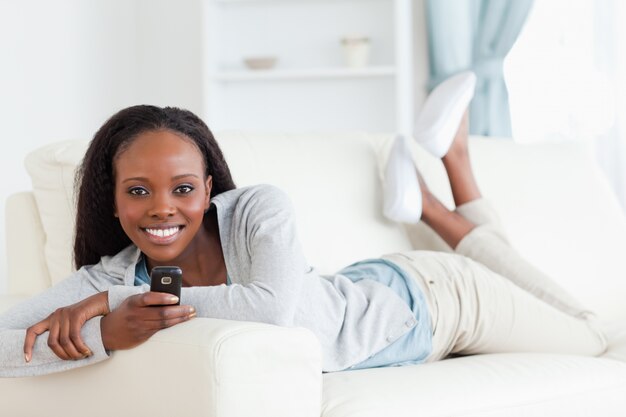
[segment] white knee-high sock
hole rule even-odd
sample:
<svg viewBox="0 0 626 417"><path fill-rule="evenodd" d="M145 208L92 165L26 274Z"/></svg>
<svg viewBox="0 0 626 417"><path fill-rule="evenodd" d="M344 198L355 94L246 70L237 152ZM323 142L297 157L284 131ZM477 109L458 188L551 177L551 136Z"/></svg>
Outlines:
<svg viewBox="0 0 626 417"><path fill-rule="evenodd" d="M383 211L385 216L393 221L407 223L418 223L421 217L422 201L421 193L416 168L412 159L406 138L400 135L396 137L390 152L385 171L384 188L384 198Z"/></svg>

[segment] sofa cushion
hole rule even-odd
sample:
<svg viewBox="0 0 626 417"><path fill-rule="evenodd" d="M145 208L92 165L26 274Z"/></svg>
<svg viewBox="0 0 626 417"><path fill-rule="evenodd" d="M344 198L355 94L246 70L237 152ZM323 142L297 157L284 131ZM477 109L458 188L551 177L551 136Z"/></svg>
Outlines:
<svg viewBox="0 0 626 417"><path fill-rule="evenodd" d="M451 359L415 366L373 369L324 374L322 413L324 417L356 416L363 417L377 417L384 415L399 417L459 416L520 417L559 415L578 416L623 416L626 405L626 364L609 359L603 359L562 355L534 354L493 354Z"/></svg>
<svg viewBox="0 0 626 417"><path fill-rule="evenodd" d="M72 255L75 208L73 193L75 170L85 153L88 141L65 141L44 146L30 153L25 160L26 168L31 178L34 194L45 235L44 251L52 285L56 283L67 276L73 269Z"/></svg>

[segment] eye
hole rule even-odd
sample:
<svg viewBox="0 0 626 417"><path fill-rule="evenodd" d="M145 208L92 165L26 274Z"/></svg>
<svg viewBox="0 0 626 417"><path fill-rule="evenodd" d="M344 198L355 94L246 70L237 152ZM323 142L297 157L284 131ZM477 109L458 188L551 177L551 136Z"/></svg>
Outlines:
<svg viewBox="0 0 626 417"><path fill-rule="evenodd" d="M128 192L130 195L139 196L143 196L148 194L148 192L144 187L140 187L136 186L138 187L133 187L129 188Z"/></svg>
<svg viewBox="0 0 626 417"><path fill-rule="evenodd" d="M188 184L184 184L177 187L176 188L174 191L176 193L183 194L187 194L193 191L194 189L194 187Z"/></svg>

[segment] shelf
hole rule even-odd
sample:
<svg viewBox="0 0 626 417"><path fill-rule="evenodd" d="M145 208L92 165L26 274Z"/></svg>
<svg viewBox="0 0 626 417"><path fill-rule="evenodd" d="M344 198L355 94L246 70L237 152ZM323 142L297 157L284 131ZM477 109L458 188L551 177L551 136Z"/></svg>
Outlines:
<svg viewBox="0 0 626 417"><path fill-rule="evenodd" d="M411 135L414 115L413 106L413 0L207 0L202 2L205 21L203 28L204 100L205 116L215 130L236 128L273 130L348 129L360 128L375 131L393 131ZM346 35L368 36L372 40L368 67L351 68L346 65L346 57L339 41ZM278 65L271 69L252 70L244 66L243 57L278 56Z"/></svg>
<svg viewBox="0 0 626 417"><path fill-rule="evenodd" d="M324 68L302 69L278 69L256 70L219 71L210 75L212 80L225 82L232 81L257 81L304 80L350 78L385 77L393 77L396 73L395 67L391 66L377 66L354 69L355 68Z"/></svg>

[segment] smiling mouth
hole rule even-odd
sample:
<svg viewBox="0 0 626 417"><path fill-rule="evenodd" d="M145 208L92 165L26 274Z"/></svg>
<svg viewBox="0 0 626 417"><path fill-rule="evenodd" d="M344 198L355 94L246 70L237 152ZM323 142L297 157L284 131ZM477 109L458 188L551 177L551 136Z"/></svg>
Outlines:
<svg viewBox="0 0 626 417"><path fill-rule="evenodd" d="M141 229L151 241L162 244L169 243L177 238L178 235L183 228L183 226L170 226L172 227L160 228L141 228Z"/></svg>

